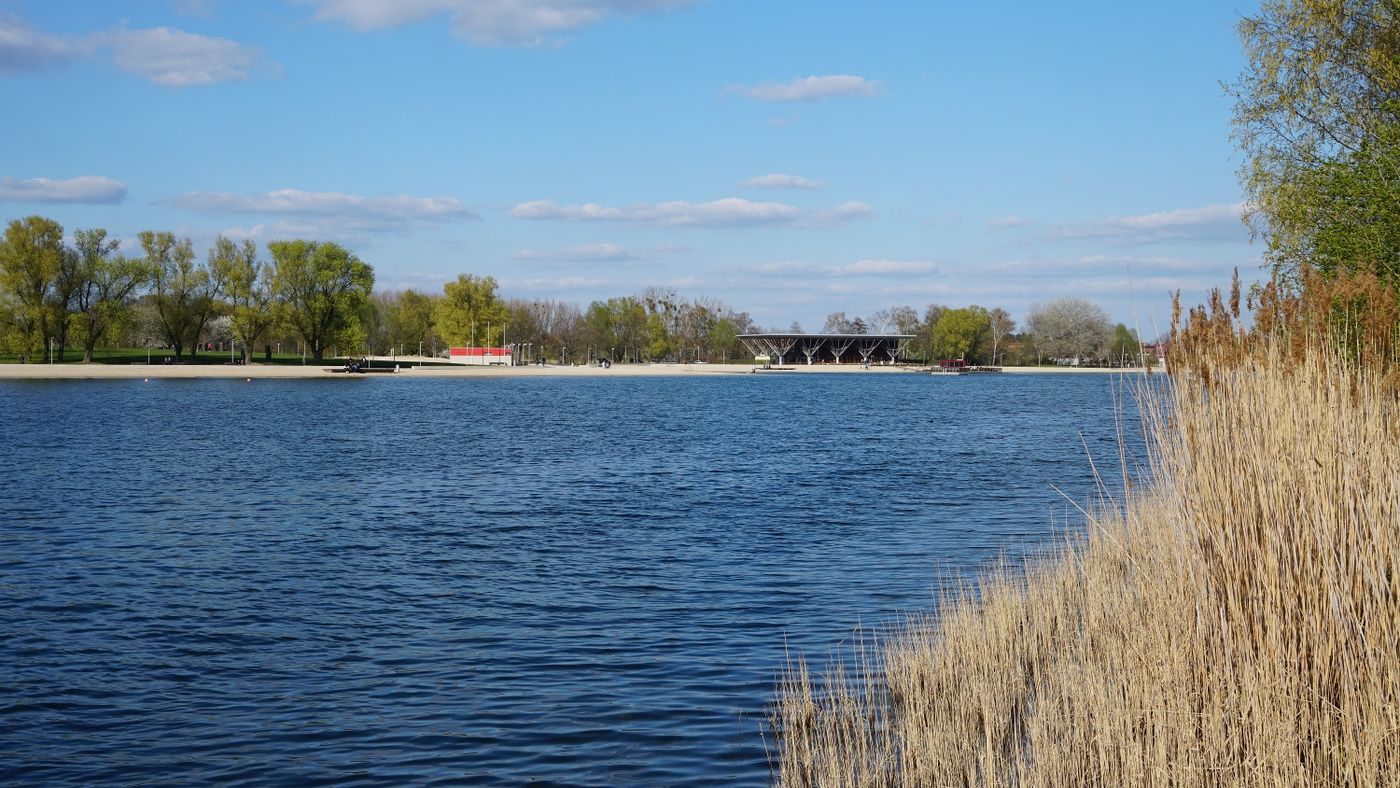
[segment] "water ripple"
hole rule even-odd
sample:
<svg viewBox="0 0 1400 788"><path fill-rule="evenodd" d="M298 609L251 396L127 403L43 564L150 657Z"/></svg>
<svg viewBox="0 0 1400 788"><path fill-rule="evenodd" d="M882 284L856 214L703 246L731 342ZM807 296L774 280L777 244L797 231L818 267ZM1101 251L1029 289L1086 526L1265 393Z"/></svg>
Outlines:
<svg viewBox="0 0 1400 788"><path fill-rule="evenodd" d="M935 382L916 376L847 376L441 381L80 382L0 384L0 412L7 414L7 446L0 465L0 781L11 784L244 782L318 784L756 784L769 777L761 728L774 677L791 649L819 657L847 644L852 628L926 606L950 583L1005 553L1018 554L1054 537L1069 508L1051 483L1084 500L1094 488L1084 446L1117 468L1108 377L1010 376Z"/></svg>

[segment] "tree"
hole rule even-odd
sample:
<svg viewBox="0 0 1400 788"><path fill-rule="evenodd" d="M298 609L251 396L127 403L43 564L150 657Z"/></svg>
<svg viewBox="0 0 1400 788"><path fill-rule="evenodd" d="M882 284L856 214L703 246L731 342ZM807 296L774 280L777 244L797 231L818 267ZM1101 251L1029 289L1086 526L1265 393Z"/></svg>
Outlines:
<svg viewBox="0 0 1400 788"><path fill-rule="evenodd" d="M119 326L127 319L135 293L149 281L150 273L143 260L128 258L118 252L119 241L108 238L105 228L75 230L75 254L80 270L81 285L74 295L75 315L83 347L83 362L92 362L94 349L111 335L115 327Z"/></svg>
<svg viewBox="0 0 1400 788"><path fill-rule="evenodd" d="M19 355L21 362L31 362L42 354L46 341L52 336L56 321L52 303L55 284L65 264L66 249L63 240L63 227L55 221L35 215L9 222L0 245L0 324L0 344Z"/></svg>
<svg viewBox="0 0 1400 788"><path fill-rule="evenodd" d="M372 291L374 279L374 269L348 250L335 243L294 240L269 242L268 249L274 261L273 292L284 304L286 321L311 351L316 362L322 362L328 347L358 347L364 335L360 315Z"/></svg>
<svg viewBox="0 0 1400 788"><path fill-rule="evenodd" d="M1080 298L1062 298L1043 305L1033 304L1027 320L1039 351L1053 358L1071 358L1076 359L1101 357L1106 350L1111 332L1108 316L1100 306Z"/></svg>
<svg viewBox="0 0 1400 788"><path fill-rule="evenodd" d="M853 333L851 323L847 318L844 311L830 313L826 319L823 328L822 333L835 334L846 334Z"/></svg>
<svg viewBox="0 0 1400 788"><path fill-rule="evenodd" d="M276 318L274 307L275 301L272 286L273 270L267 263L258 261L257 245L245 239L240 246L220 234L209 252L209 267L214 279L220 283L229 298L229 332L232 339L242 344L244 362L249 363L259 338L268 331Z"/></svg>
<svg viewBox="0 0 1400 788"><path fill-rule="evenodd" d="M1264 0L1257 15L1244 17L1238 26L1248 65L1229 90L1235 99L1234 114L1235 139L1246 156L1240 175L1249 199L1251 224L1267 241L1268 255L1276 270L1292 279L1309 263L1314 237L1329 215L1315 210L1316 190L1308 175L1323 167L1352 159L1378 143L1392 145L1400 110L1400 9L1393 0Z"/></svg>
<svg viewBox="0 0 1400 788"><path fill-rule="evenodd" d="M1135 331L1130 329L1124 324L1118 322L1113 329L1113 334L1108 346L1108 357L1113 364L1124 366L1131 365L1135 366L1140 363L1142 353L1141 344Z"/></svg>
<svg viewBox="0 0 1400 788"><path fill-rule="evenodd" d="M850 323L850 333L863 335L868 333L868 326L864 320L861 317L857 316Z"/></svg>
<svg viewBox="0 0 1400 788"><path fill-rule="evenodd" d="M145 253L144 266L150 274L154 292L154 301L166 341L174 351L176 360L182 358L185 349L190 348L192 357L197 355L197 345L205 325L218 309L219 286L205 266L196 265L194 251L189 238L177 240L171 232L142 231L138 237Z"/></svg>
<svg viewBox="0 0 1400 788"><path fill-rule="evenodd" d="M491 347L498 346L505 329L508 316L507 306L496 296L497 283L494 277L460 274L455 281L444 284L444 297L436 303L433 311L434 325L437 332L448 344L462 346L470 344Z"/></svg>
<svg viewBox="0 0 1400 788"><path fill-rule="evenodd" d="M998 363L998 352L1003 342L1015 329L1015 322L1005 310L999 307L988 311L988 335L992 342L992 356L991 363L994 365Z"/></svg>
<svg viewBox="0 0 1400 788"><path fill-rule="evenodd" d="M633 297L610 298L605 302L593 301L583 317L591 341L598 352L607 347L611 355L610 360L616 361L626 353L627 348L638 347L644 339L647 317L645 308L641 301Z"/></svg>
<svg viewBox="0 0 1400 788"><path fill-rule="evenodd" d="M976 305L959 309L946 309L942 311L932 333L932 344L935 355L942 358L965 359L981 337L986 333L988 325L988 316L986 311Z"/></svg>

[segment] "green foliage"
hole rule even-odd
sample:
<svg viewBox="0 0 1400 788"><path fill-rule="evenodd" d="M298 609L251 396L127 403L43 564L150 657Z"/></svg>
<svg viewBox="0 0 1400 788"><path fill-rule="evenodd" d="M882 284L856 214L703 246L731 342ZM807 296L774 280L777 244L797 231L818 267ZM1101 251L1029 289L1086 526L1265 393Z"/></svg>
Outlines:
<svg viewBox="0 0 1400 788"><path fill-rule="evenodd" d="M460 274L455 281L444 284L444 297L433 307L433 319L435 330L450 345L498 346L502 342L509 314L505 305L496 295L497 281L491 276L478 277L468 274Z"/></svg>
<svg viewBox="0 0 1400 788"><path fill-rule="evenodd" d="M126 324L134 295L152 276L144 260L128 258L118 253L119 241L108 238L106 229L75 230L75 255L79 268L79 285L74 295L70 323L77 339L83 345L83 362L92 362L95 347L110 338L114 330Z"/></svg>
<svg viewBox="0 0 1400 788"><path fill-rule="evenodd" d="M1379 243L1393 254L1391 239L1366 231L1352 238L1353 231L1377 229L1367 197L1380 197L1382 214L1396 198L1382 190L1376 176L1393 160L1394 130L1400 115L1400 6L1392 0L1264 0L1257 15L1242 18L1239 28L1248 66L1229 90L1236 100L1234 112L1235 137L1246 157L1240 176L1250 199L1253 227L1264 235L1275 270L1294 281L1316 251L1370 262ZM1319 232L1331 227L1330 238L1319 239Z"/></svg>
<svg viewBox="0 0 1400 788"><path fill-rule="evenodd" d="M611 360L618 361L626 355L629 348L639 348L645 340L647 317L645 307L639 299L629 296L609 299L605 302L596 301L591 303L584 316L589 341L595 350L595 355L608 353L612 354Z"/></svg>
<svg viewBox="0 0 1400 788"><path fill-rule="evenodd" d="M351 353L360 347L365 336L361 313L372 291L374 280L374 269L348 250L335 243L294 240L269 242L268 248L274 262L272 291L283 303L283 320L306 344L317 362L322 361L329 347L349 349Z"/></svg>
<svg viewBox="0 0 1400 788"><path fill-rule="evenodd" d="M187 348L194 356L204 327L220 308L220 286L207 267L196 263L192 243L188 238L177 240L171 232L142 231L138 236L145 254L144 265L151 275L155 304L166 341L180 359Z"/></svg>
<svg viewBox="0 0 1400 788"><path fill-rule="evenodd" d="M63 227L58 223L40 216L32 216L9 222L0 245L0 347L16 354L24 361L32 362L41 359L46 343L64 320L63 310L56 310L53 302L56 282L68 261L63 239Z"/></svg>
<svg viewBox="0 0 1400 788"><path fill-rule="evenodd" d="M1115 365L1120 364L1137 366L1141 361L1141 345L1136 331L1130 329L1121 322L1114 326L1112 337L1107 348L1107 356L1110 363Z"/></svg>
<svg viewBox="0 0 1400 788"><path fill-rule="evenodd" d="M220 283L228 298L230 329L235 340L242 345L244 362L251 361L259 339L270 329L277 317L272 282L275 275L271 266L258 260L257 246L250 240L244 240L240 245L220 235L209 252L208 263L212 276Z"/></svg>
<svg viewBox="0 0 1400 788"><path fill-rule="evenodd" d="M934 353L939 358L959 359L967 358L970 352L988 331L989 325L988 313L981 307L975 305L964 308L942 310L931 336Z"/></svg>

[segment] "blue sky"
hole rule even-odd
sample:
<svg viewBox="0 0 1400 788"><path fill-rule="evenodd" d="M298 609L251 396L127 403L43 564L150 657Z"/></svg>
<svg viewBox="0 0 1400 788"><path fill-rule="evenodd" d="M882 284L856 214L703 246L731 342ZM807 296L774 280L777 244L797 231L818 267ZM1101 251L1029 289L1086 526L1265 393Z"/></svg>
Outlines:
<svg viewBox="0 0 1400 788"><path fill-rule="evenodd" d="M1239 157L1229 139L1230 101L1219 87L1243 66L1233 23L1248 8L1195 0L1172 4L625 0L0 0L0 218L43 213L70 228L101 226L128 240L144 229L171 229L206 247L218 233L260 241L297 236L341 241L376 267L378 288L435 290L462 271L495 276L504 295L590 301L655 285L723 300L769 327L818 329L829 311L866 315L898 303L1003 306L1020 320L1030 304L1066 295L1085 296L1149 335L1166 326L1170 289L1195 302L1239 266L1246 280L1259 279L1259 250L1240 221Z"/></svg>

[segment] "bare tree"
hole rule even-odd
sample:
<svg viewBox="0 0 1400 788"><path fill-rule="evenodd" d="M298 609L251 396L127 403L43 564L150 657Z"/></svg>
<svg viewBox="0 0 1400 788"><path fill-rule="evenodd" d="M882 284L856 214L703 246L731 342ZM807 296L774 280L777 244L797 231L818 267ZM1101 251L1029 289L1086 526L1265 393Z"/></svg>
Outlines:
<svg viewBox="0 0 1400 788"><path fill-rule="evenodd" d="M1032 305L1028 319L1038 350L1053 358L1073 358L1076 364L1083 359L1103 356L1112 334L1112 326L1106 313L1099 305L1080 298L1061 298L1044 305Z"/></svg>
<svg viewBox="0 0 1400 788"><path fill-rule="evenodd" d="M998 350L1003 340L1015 330L1015 322L1005 310L999 307L991 310L988 314L988 332L992 342L992 364L996 365L998 361Z"/></svg>

